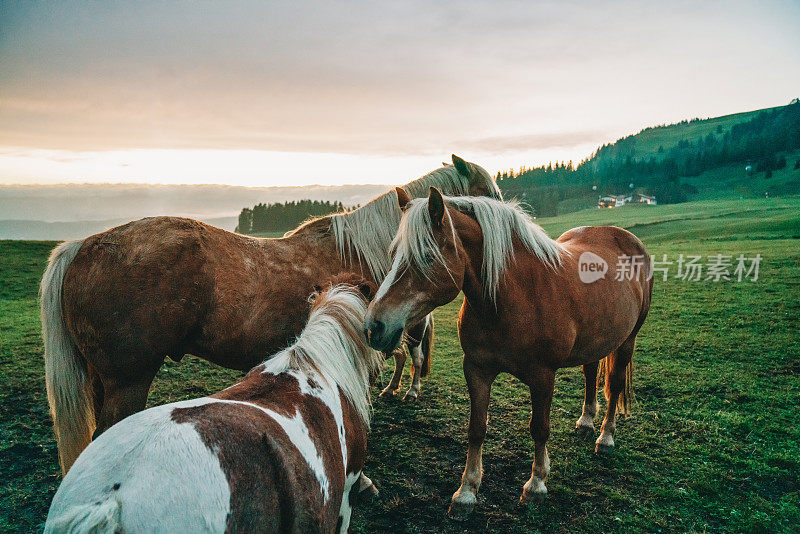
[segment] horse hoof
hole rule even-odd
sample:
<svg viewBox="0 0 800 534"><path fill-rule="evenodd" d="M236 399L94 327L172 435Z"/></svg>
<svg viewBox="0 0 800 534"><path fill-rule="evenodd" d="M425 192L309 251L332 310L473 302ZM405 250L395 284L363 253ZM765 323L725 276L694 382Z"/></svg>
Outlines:
<svg viewBox="0 0 800 534"><path fill-rule="evenodd" d="M419 394L415 392L409 390L403 398L403 402L414 402L418 400Z"/></svg>
<svg viewBox="0 0 800 534"><path fill-rule="evenodd" d="M473 510L475 505L475 501L469 502L453 500L448 511L448 515L452 520L459 521L466 521L469 517Z"/></svg>
<svg viewBox="0 0 800 534"><path fill-rule="evenodd" d="M610 455L614 450L614 446L612 443L611 445L603 443L596 443L596 447L595 452L599 454Z"/></svg>
<svg viewBox="0 0 800 534"><path fill-rule="evenodd" d="M576 425L575 432L580 436L590 438L588 437L593 437L595 433L595 429L593 425L592 426L584 425Z"/></svg>
<svg viewBox="0 0 800 534"><path fill-rule="evenodd" d="M397 389L391 389L388 387L382 391L379 395L380 398L392 398L396 396L399 392L399 388Z"/></svg>
<svg viewBox="0 0 800 534"><path fill-rule="evenodd" d="M610 454L613 450L615 443L612 435L608 432L601 432L600 436L596 442L596 447L595 452L601 454Z"/></svg>
<svg viewBox="0 0 800 534"><path fill-rule="evenodd" d="M544 481L537 478L529 479L524 486L522 494L520 497L519 504L524 506L529 504L541 502L547 497L547 489Z"/></svg>
<svg viewBox="0 0 800 534"><path fill-rule="evenodd" d="M522 495L520 497L519 502L519 506L524 507L535 504L541 503L545 501L547 496L547 492L538 493L534 492L527 492L523 491Z"/></svg>

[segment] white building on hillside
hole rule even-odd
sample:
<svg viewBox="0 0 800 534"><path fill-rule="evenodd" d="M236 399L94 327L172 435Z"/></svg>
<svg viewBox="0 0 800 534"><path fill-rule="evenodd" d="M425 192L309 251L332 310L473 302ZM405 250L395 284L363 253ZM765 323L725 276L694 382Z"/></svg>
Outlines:
<svg viewBox="0 0 800 534"><path fill-rule="evenodd" d="M598 201L598 208L608 208L621 207L627 203L632 202L632 197L623 195L609 195L605 196L601 196Z"/></svg>
<svg viewBox="0 0 800 534"><path fill-rule="evenodd" d="M636 199L635 201L632 195L608 195L599 197L598 204L598 208L602 209L605 208L612 208L624 206L626 204L636 202L651 205L655 205L657 204L655 196L645 195L640 193L636 195Z"/></svg>

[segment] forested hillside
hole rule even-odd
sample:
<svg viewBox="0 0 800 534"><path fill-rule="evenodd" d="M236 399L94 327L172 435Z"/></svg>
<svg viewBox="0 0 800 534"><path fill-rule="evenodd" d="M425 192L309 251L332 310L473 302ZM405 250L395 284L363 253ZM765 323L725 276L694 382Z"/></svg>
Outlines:
<svg viewBox="0 0 800 534"><path fill-rule="evenodd" d="M671 125L652 127L599 148L591 157L575 165L571 162L498 173L498 182L506 197L516 197L529 204L538 216L551 216L593 206L599 195L628 193L634 191L655 195L659 203L683 202L693 196L699 188L729 190L731 194L765 195L772 189L775 193L800 192L800 102L796 99L786 106L710 119L695 119ZM769 182L774 172L783 171L779 179Z"/></svg>
<svg viewBox="0 0 800 534"><path fill-rule="evenodd" d="M293 229L309 218L323 216L346 209L341 202L320 201L307 199L305 200L266 204L262 203L257 204L252 208L245 208L240 212L236 231L245 234L252 234L272 232L283 232Z"/></svg>

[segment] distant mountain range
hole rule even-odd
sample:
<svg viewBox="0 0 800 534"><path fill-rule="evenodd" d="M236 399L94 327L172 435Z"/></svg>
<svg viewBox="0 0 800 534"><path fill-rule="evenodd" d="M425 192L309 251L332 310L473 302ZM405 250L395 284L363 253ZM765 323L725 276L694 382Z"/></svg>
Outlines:
<svg viewBox="0 0 800 534"><path fill-rule="evenodd" d="M167 215L192 217L227 230L235 230L239 213L244 206L251 206L259 202L268 203L305 199L339 201L348 206L364 203L389 189L386 185L307 186L301 187L263 187L255 188L219 185L153 185L131 184L60 184L56 185L0 185L0 239L58 240L85 237L123 223L148 216Z"/></svg>

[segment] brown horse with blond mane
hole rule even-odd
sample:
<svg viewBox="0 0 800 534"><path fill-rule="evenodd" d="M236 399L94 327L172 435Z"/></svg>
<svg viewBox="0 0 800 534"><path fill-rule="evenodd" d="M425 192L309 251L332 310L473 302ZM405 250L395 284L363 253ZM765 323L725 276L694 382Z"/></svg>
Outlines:
<svg viewBox="0 0 800 534"><path fill-rule="evenodd" d="M598 363L606 357L605 393L609 403L596 444L598 453L612 450L616 411L628 412L632 358L636 336L647 315L651 303L652 284L650 259L641 241L631 233L617 227L583 227L569 230L554 242L516 204L483 198L445 198L433 187L427 199L411 200L398 190L398 197L404 213L394 244L394 262L370 306L365 321L365 332L373 348L385 351L395 348L406 325L415 323L436 308L454 300L462 290L465 296L459 318L459 335L464 354L463 368L470 397L467 461L460 488L454 493L449 513L455 518L463 519L473 510L482 477L482 448L487 428L487 411L492 383L500 372L512 374L530 387L532 412L529 430L534 440L534 458L531 477L524 486L520 502L527 503L533 496L547 494L545 483L550 466L546 445L550 432L550 410L557 368L582 365L586 382L586 395L577 428L593 433L593 419L597 411L596 382ZM621 276L582 281L580 267L582 255L613 266L626 257L637 267Z"/></svg>
<svg viewBox="0 0 800 534"><path fill-rule="evenodd" d="M63 243L53 251L41 285L41 309L45 350L46 386L64 473L95 436L127 416L144 409L151 382L167 356L177 360L189 353L229 368L246 370L290 343L307 322L308 309L296 305L320 283L345 271L359 271L370 281L380 282L392 264L388 248L402 218L394 189L356 210L312 220L281 239L262 239L235 234L187 218L155 217L132 222L87 238ZM452 163L404 186L404 195L422 196L435 184L454 194L500 196L498 187L484 169L454 156ZM416 376L424 369L422 351L413 351Z"/></svg>

